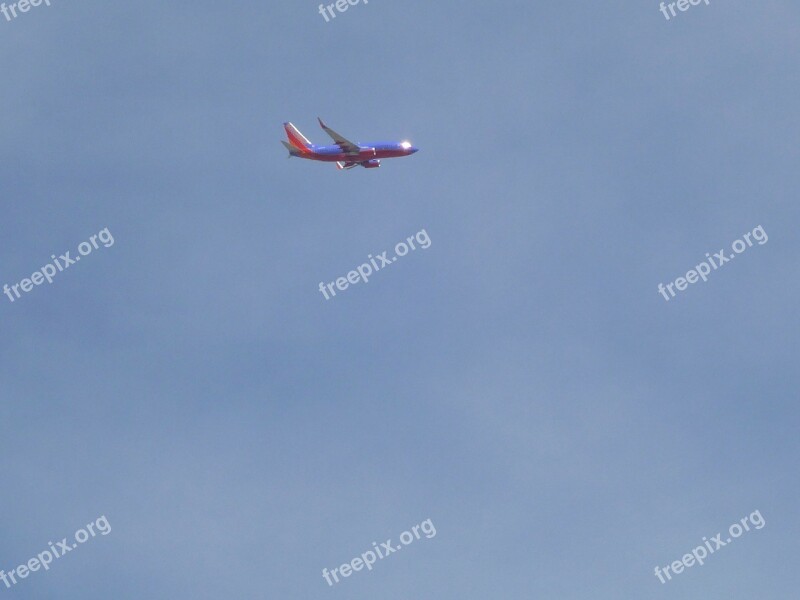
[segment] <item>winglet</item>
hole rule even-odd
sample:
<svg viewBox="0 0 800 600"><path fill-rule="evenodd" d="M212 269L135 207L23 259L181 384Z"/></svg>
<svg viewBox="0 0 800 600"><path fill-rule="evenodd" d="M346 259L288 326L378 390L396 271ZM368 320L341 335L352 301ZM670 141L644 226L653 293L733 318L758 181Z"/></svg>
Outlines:
<svg viewBox="0 0 800 600"><path fill-rule="evenodd" d="M320 117L318 117L318 120L321 127L322 128L325 130L327 129L327 127L324 123Z"/></svg>

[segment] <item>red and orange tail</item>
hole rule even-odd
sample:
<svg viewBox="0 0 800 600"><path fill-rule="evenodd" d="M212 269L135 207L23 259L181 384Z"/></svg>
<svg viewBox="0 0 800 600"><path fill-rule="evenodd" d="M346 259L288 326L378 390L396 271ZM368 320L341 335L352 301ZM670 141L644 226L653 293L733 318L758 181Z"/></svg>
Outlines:
<svg viewBox="0 0 800 600"><path fill-rule="evenodd" d="M290 144L301 153L308 154L313 151L313 146L309 140L290 122L283 123Z"/></svg>

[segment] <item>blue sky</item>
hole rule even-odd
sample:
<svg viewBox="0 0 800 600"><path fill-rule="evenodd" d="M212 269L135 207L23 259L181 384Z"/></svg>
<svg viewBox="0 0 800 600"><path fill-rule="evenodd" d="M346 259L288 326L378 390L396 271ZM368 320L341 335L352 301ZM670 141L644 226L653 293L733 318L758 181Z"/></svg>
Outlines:
<svg viewBox="0 0 800 600"><path fill-rule="evenodd" d="M798 590L797 436L798 150L798 6L786 0L712 0L665 22L656 2L550 3L380 2L361 3L326 24L314 3L109 3L51 1L10 22L0 19L4 93L0 94L0 284L14 284L107 226L116 241L13 303L0 295L0 406L0 568L7 572L104 514L113 529L0 594L19 599L264 598L397 599L582 598L789 598ZM350 139L409 139L422 150L412 157L385 161L381 169L339 172L331 166L284 158L282 122L292 120L314 143L326 142L316 116ZM327 302L317 288L424 228L433 243ZM757 509L767 523L663 586L652 573ZM329 588L320 575L430 517L438 533ZM760 224L770 237L667 303L656 290Z"/></svg>

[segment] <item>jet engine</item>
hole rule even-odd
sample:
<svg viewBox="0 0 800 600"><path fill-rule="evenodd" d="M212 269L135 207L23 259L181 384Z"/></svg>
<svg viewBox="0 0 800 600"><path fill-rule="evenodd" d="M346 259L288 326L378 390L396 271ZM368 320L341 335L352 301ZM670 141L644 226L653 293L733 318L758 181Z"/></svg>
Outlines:
<svg viewBox="0 0 800 600"><path fill-rule="evenodd" d="M366 168L376 168L380 167L381 161L378 159L372 159L362 163L362 165Z"/></svg>

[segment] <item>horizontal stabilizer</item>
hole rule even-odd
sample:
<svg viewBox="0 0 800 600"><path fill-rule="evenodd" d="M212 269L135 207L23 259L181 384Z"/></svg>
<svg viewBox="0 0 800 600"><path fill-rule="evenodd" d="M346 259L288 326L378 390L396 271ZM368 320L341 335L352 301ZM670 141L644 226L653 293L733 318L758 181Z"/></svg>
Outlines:
<svg viewBox="0 0 800 600"><path fill-rule="evenodd" d="M281 142L289 152L290 156L298 156L302 154L302 152L295 147L284 141L281 141Z"/></svg>

